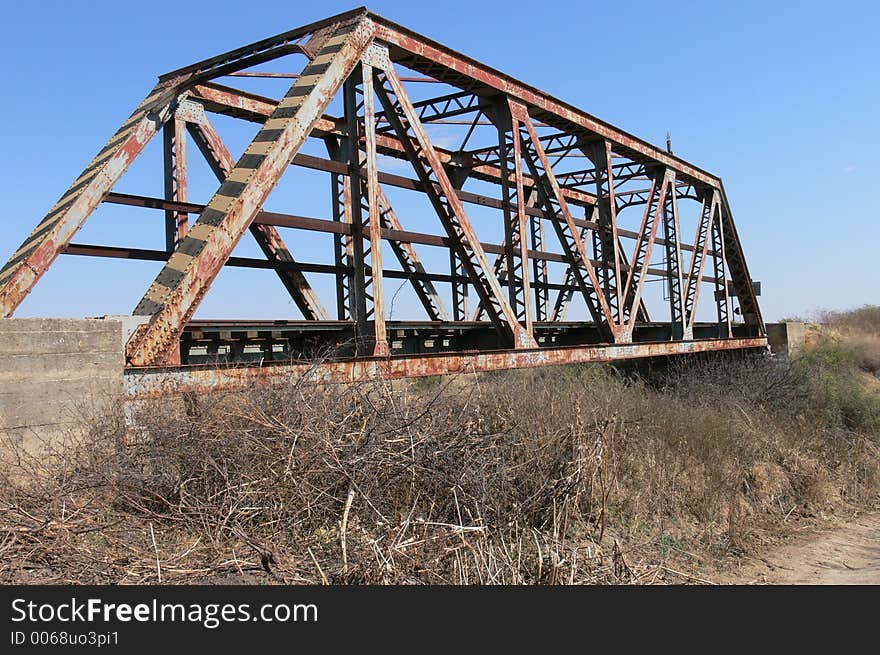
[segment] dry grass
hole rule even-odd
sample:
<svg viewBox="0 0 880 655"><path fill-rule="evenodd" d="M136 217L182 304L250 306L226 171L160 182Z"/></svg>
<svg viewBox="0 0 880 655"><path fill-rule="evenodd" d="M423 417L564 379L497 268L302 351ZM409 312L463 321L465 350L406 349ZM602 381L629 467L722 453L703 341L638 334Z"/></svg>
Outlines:
<svg viewBox="0 0 880 655"><path fill-rule="evenodd" d="M553 584L705 581L718 560L734 558L815 515L874 502L880 485L878 434L865 425L848 423L833 397L820 396L830 369L845 363L807 360L791 363L768 360L697 360L642 381L600 366L513 372L410 382L317 386L294 379L286 388L203 398L197 402L149 404L98 418L78 445L37 459L25 456L0 473L0 580L28 582L125 583L194 582Z"/></svg>
<svg viewBox="0 0 880 655"><path fill-rule="evenodd" d="M880 306L865 305L861 308L849 311L837 312L824 311L819 313L819 320L823 325L832 327L838 331L841 337L838 341L842 341L851 352L857 365L866 372L876 376L880 375Z"/></svg>

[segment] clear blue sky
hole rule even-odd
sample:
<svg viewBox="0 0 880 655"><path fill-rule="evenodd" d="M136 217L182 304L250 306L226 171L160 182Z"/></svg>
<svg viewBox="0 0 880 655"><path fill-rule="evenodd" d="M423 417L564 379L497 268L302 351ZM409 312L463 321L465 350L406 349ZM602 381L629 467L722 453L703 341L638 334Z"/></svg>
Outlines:
<svg viewBox="0 0 880 655"><path fill-rule="evenodd" d="M535 3L450 2L438 3L378 1L370 9L564 99L659 146L670 129L676 154L723 177L753 276L763 282L762 306L767 320L824 308L842 308L880 302L878 166L880 147L880 49L877 35L880 13L876 2L672 2L545 2ZM3 101L0 110L0 177L5 182L0 217L0 257L4 262L152 86L157 74L355 6L337 2L154 2L15 2L7 5L0 30ZM74 316L130 312L158 270L156 264L62 256L20 309L17 315ZM223 272L221 290L238 295L233 309L215 293L208 297L202 316L293 316L283 299L283 289L265 273ZM143 220L123 208L89 226L75 240L132 246L145 245ZM120 190L161 195L161 178L148 177L146 167L124 177ZM161 247L161 213L149 224L149 247ZM247 143L247 134L232 138L234 154ZM194 193L195 201L207 201L209 193ZM290 213L310 213L288 205Z"/></svg>

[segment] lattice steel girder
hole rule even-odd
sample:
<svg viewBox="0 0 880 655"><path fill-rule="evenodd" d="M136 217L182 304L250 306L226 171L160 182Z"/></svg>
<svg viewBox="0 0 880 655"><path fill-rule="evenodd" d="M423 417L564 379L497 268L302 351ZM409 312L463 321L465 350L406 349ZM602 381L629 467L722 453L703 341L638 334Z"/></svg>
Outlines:
<svg viewBox="0 0 880 655"><path fill-rule="evenodd" d="M480 97L472 93L466 92L459 92L412 103L422 123L428 123L439 120L468 114L480 111ZM388 122L384 112L377 112L377 125ZM381 133L393 131L393 127L390 123L376 130Z"/></svg>
<svg viewBox="0 0 880 655"><path fill-rule="evenodd" d="M368 249L363 241L370 236L365 229L370 217L369 199L365 191L366 182L363 178L366 169L359 145L362 130L359 112L363 105L358 100L362 82L361 70L358 66L352 75L344 82L343 89L344 114L349 137L345 141L345 160L349 174L345 181L346 188L345 203L346 221L351 227L351 237L347 243L347 257L353 273L350 279L349 296L349 314L355 324L355 334L356 348L359 354L364 354L374 344L366 342L370 339L368 319L373 307L369 305L372 298L367 288L372 284L372 278L367 278L366 271ZM366 220L363 214L366 208Z"/></svg>
<svg viewBox="0 0 880 655"><path fill-rule="evenodd" d="M519 134L523 155L530 169L539 197L564 249L564 254L582 292L588 308L594 320L607 337L620 340L610 308L604 293L600 286L597 274L586 251L586 247L556 179L525 105L509 100L512 118L515 123L515 131Z"/></svg>
<svg viewBox="0 0 880 655"><path fill-rule="evenodd" d="M596 179L597 173L602 174L604 169L593 168L564 173L560 173L557 178L562 186L575 188L577 187L596 184ZM644 164L639 162L625 162L612 165L613 176L617 184L621 184L636 179L648 179L647 173Z"/></svg>
<svg viewBox="0 0 880 655"><path fill-rule="evenodd" d="M545 222L543 217L529 216L529 228L532 246L532 250L543 252L545 248ZM535 286L535 321L546 321L548 317L549 294L546 287ZM533 271L533 286L545 284L549 281L549 273L547 261L532 257ZM527 204L534 205L536 194L533 191Z"/></svg>
<svg viewBox="0 0 880 655"><path fill-rule="evenodd" d="M385 299L383 277L382 250L382 228L376 150L376 138L375 95L373 89L373 60L371 49L376 47L372 45L362 59L361 67L363 91L363 122L365 133L365 164L366 174L368 211L368 232L370 247L370 261L372 285L374 351L373 356L385 356L390 355L385 324Z"/></svg>
<svg viewBox="0 0 880 655"><path fill-rule="evenodd" d="M396 71L388 60L387 68L377 73L376 88L387 117L392 123L400 141L407 147L411 161L436 212L454 245L463 266L486 308L489 316L499 333L517 347L532 347L536 345L530 332L518 323L516 314L504 298L503 291L490 265L456 191L408 99Z"/></svg>
<svg viewBox="0 0 880 655"><path fill-rule="evenodd" d="M208 111L219 113L262 124L274 109L277 104L273 100L226 86L205 83L196 85L193 90L194 96L204 103ZM407 159L406 150L403 143L395 136L377 131L377 149L382 154L400 159ZM320 137L331 135L342 137L346 134L342 119L326 115L314 123L312 135ZM468 165L472 177L497 184L500 180L501 174L497 166L470 161ZM568 203L583 206L592 206L597 201L593 195L577 189L563 189ZM470 157L470 153L454 153L435 146L439 158L445 164L457 164ZM524 185L530 189L534 186L529 176L524 176Z"/></svg>
<svg viewBox="0 0 880 655"><path fill-rule="evenodd" d="M656 173L651 192L649 201L646 205L631 268L624 287L621 315L625 322L625 327L630 338L637 314L631 309L641 301L645 279L650 263L659 223L659 215L662 210L671 181L669 169L664 168Z"/></svg>
<svg viewBox="0 0 880 655"><path fill-rule="evenodd" d="M720 184L719 189L722 201L721 206L722 217L721 221L724 234L725 255L733 283L740 305L741 313L746 324L754 328L754 332L764 334L764 325L752 280L732 215L724 187Z"/></svg>
<svg viewBox="0 0 880 655"><path fill-rule="evenodd" d="M718 322L718 336L722 338L728 338L733 335L730 315L729 292L726 266L727 256L726 251L724 223L724 215L719 211L710 227L713 251L714 251L713 262L715 273L715 297Z"/></svg>
<svg viewBox="0 0 880 655"><path fill-rule="evenodd" d="M449 263L450 275L454 278L451 284L451 296L454 321L466 321L469 313L468 275L461 257L455 247L449 247ZM458 191L466 182L470 171L466 169L455 169L447 168L446 172L453 186Z"/></svg>
<svg viewBox="0 0 880 655"><path fill-rule="evenodd" d="M413 277L413 288L423 307L431 320L440 321L449 321L449 315L439 294L430 280L420 280ZM404 271L417 274L426 274L425 269L418 254L410 243L397 240L390 238L389 242L395 255ZM387 196L381 186L377 188L382 226L390 230L403 231L403 227Z"/></svg>
<svg viewBox="0 0 880 655"><path fill-rule="evenodd" d="M597 323L618 343L630 339L633 324L642 314L641 296L646 274L658 274L649 265L653 244L665 244L671 269L658 273L679 279L672 320L681 323L684 337L694 319L701 281L715 282L721 335L731 336L729 297L737 296L750 335L762 335L764 324L721 180L681 159L513 79L360 8L220 55L161 77L161 81L0 271L0 316L10 315L57 255L67 249L74 234L146 144L190 96L202 100L207 108L264 124L238 163L223 169L224 181L188 234L186 187L183 121L176 117L165 129L168 171L166 197L169 261L135 311L151 317L128 344L130 364L174 363L179 335L218 272L247 227L271 261L260 263L276 270L308 319L327 315L300 273L309 270L332 270L343 281L375 269L381 283L382 265L353 264L351 251L331 267L296 263L260 207L290 162L330 172L345 191L335 194L335 213L350 215L355 204L367 212L362 235L349 218L335 233L347 251L369 239L368 254L381 256L381 240L387 238L430 317L445 317L431 281L442 278L424 271L410 244L438 240L455 254L465 276L445 276L451 281L473 283L499 332L519 347L532 347L528 258L534 258L537 317L546 318L546 290L569 287L546 282L546 262L560 258L569 265ZM502 137L490 165L468 152L448 152L433 146L422 124L464 114L486 115L485 102L499 96L523 116L510 145ZM390 82L379 91L385 109L359 131L351 122L323 115L329 101L369 51L382 52L382 66L366 84ZM301 53L312 59L281 103L211 83L213 79L291 53ZM448 238L404 233L380 187L379 181L427 193L444 222ZM503 253L511 279L503 286L491 267L463 208L466 201L498 208L505 214L506 240L495 252ZM658 220L675 212L676 189L679 198L714 199L708 225L701 220L695 245L681 244L678 226L664 221L667 239L657 237ZM392 64L407 66L462 91L411 103ZM604 166L559 174L552 167L575 150L596 142L604 145ZM330 161L296 153L308 135L347 142L346 149L357 156ZM444 167L501 186L501 200L460 190ZM377 171L377 153L411 160L419 173L418 181ZM617 228L613 216L619 208L646 203L643 225L638 234ZM548 219L566 250L564 255L544 252L542 229ZM652 189L626 192L614 188L614 177L623 182L649 175ZM572 218L568 204L600 208L594 221ZM628 265L618 237L636 238L634 264ZM188 126L201 150L211 151L210 134ZM582 233L595 235L597 261L588 259ZM364 320L385 297L370 279L374 299L368 311L356 312ZM681 264L681 249L694 252L686 279ZM526 205L525 198L537 190L544 211ZM713 257L715 278L702 275L705 257ZM515 152L519 147L531 170L526 176ZM596 196L575 187L596 184ZM536 134L538 123L556 131ZM382 116L390 120L389 127L376 126ZM533 250L525 243L528 222ZM612 156L631 160L611 165ZM354 184L364 191L353 199ZM461 150L474 130L471 124ZM155 251L138 251L156 259ZM84 255L91 246L76 246Z"/></svg>
<svg viewBox="0 0 880 655"><path fill-rule="evenodd" d="M165 267L135 310L135 314L151 316L150 322L133 335L128 344L128 359L133 366L162 363L176 347L184 325L190 319L213 280L308 134L312 122L319 118L344 81L350 74L373 35L374 27L371 21L361 19L354 23L339 27L296 81L240 159L187 236L178 246Z"/></svg>
<svg viewBox="0 0 880 655"><path fill-rule="evenodd" d="M669 183L666 197L661 212L666 242L666 263L669 274L667 278L671 321L672 325L671 335L673 339L692 339L692 333L686 320L680 241L680 224L674 172L668 171Z"/></svg>
<svg viewBox="0 0 880 655"><path fill-rule="evenodd" d="M688 326L693 329L696 313L695 309L698 303L700 291L703 280L703 272L710 242L709 235L719 209L719 194L715 190L702 199L700 217L694 242L695 246L685 285L685 315Z"/></svg>

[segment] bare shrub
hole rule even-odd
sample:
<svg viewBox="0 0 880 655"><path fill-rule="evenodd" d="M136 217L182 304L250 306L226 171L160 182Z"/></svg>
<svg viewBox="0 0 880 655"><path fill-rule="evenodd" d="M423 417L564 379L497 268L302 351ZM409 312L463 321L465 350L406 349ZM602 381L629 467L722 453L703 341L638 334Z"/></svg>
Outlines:
<svg viewBox="0 0 880 655"><path fill-rule="evenodd" d="M802 413L812 392L803 371L772 360L725 360L721 377L717 363L696 360L649 381L623 376L604 366L585 366L411 381L318 386L295 378L284 387L144 403L96 417L89 435L61 453L1 471L0 574L3 579L84 582L154 582L163 581L406 583L530 583L641 582L689 579L681 571L720 554L748 550L756 535L836 502L871 502L880 478L876 444L839 422L816 423Z"/></svg>

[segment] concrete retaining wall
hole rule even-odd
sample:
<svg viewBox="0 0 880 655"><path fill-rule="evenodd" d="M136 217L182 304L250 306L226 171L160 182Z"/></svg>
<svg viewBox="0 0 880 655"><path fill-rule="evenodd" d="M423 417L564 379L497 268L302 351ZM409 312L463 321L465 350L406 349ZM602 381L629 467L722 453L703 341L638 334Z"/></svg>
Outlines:
<svg viewBox="0 0 880 655"><path fill-rule="evenodd" d="M29 451L48 445L53 445L71 432L82 428L84 416L100 411L122 392L124 357L122 343L122 325L119 321L95 319L13 319L0 319L0 439L9 440Z"/></svg>
<svg viewBox="0 0 880 655"><path fill-rule="evenodd" d="M788 356L805 346L806 328L803 322L791 322L771 323L766 324L768 342L774 354Z"/></svg>

